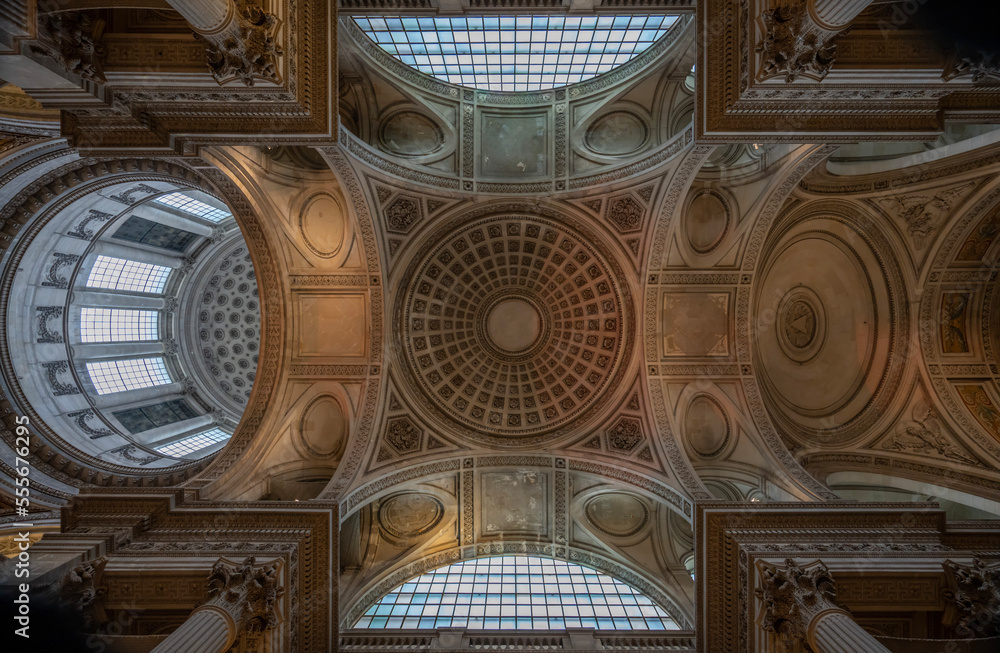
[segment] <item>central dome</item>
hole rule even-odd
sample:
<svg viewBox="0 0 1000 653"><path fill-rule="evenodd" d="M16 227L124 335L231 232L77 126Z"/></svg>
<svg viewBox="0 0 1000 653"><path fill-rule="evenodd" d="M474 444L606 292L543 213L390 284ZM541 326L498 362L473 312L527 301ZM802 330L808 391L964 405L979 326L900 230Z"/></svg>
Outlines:
<svg viewBox="0 0 1000 653"><path fill-rule="evenodd" d="M624 318L619 284L608 262L587 239L559 223L538 217L504 216L477 220L444 232L445 237L431 240L413 276L401 312L407 362L417 382L431 402L459 423L495 434L514 437L551 431L578 417L605 393L623 358Z"/></svg>

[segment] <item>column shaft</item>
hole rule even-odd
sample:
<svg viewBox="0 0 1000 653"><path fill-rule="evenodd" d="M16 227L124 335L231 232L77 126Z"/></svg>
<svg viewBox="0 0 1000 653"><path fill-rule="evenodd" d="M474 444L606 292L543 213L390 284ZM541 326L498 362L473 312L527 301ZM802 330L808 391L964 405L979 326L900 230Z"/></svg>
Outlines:
<svg viewBox="0 0 1000 653"><path fill-rule="evenodd" d="M206 607L195 610L183 624L153 649L152 653L222 653L230 647L236 637L235 626L232 621L224 616L221 610Z"/></svg>
<svg viewBox="0 0 1000 653"><path fill-rule="evenodd" d="M830 31L838 31L846 28L873 0L806 0L810 16L818 26Z"/></svg>
<svg viewBox="0 0 1000 653"><path fill-rule="evenodd" d="M186 19L193 30L202 34L211 34L220 31L228 25L235 15L235 4L230 0L168 0L169 4Z"/></svg>
<svg viewBox="0 0 1000 653"><path fill-rule="evenodd" d="M812 649L818 653L889 653L888 649L879 642L852 619L849 614L841 610L829 610L820 613L814 617L808 629L807 640Z"/></svg>

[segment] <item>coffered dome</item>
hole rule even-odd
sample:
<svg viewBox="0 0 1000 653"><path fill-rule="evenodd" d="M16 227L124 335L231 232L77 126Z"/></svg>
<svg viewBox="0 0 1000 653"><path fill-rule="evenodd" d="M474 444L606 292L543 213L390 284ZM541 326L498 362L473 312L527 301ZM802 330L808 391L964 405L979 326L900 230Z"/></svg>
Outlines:
<svg viewBox="0 0 1000 653"><path fill-rule="evenodd" d="M631 319L616 266L584 235L555 220L514 212L465 222L461 227L432 238L419 257L406 291L397 304L407 366L417 386L438 409L459 424L476 430L476 436L514 438L553 432L584 414L604 397L621 368L631 341Z"/></svg>

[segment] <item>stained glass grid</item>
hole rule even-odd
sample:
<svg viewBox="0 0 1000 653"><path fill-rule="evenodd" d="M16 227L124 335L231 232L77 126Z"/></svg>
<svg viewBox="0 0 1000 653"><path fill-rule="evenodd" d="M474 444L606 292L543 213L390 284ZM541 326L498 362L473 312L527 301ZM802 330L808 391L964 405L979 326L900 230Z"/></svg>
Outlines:
<svg viewBox="0 0 1000 653"><path fill-rule="evenodd" d="M228 440L232 435L219 428L212 428L213 429L188 437L176 442L156 448L155 450L162 454L175 457L185 455L196 452L219 442Z"/></svg>
<svg viewBox="0 0 1000 653"><path fill-rule="evenodd" d="M562 630L568 628L592 628L602 630L677 630L675 622L647 596L624 582L598 571L563 561L525 556L501 556L458 563L421 575L392 590L367 610L353 627L365 629L420 629L455 628L494 630Z"/></svg>
<svg viewBox="0 0 1000 653"><path fill-rule="evenodd" d="M572 84L597 76L625 63L645 50L665 34L676 21L676 15L617 15L613 16L481 16L449 17L354 17L356 24L381 48L404 63L439 79L458 85L493 91L534 91Z"/></svg>
<svg viewBox="0 0 1000 653"><path fill-rule="evenodd" d="M168 384L172 381L162 358L150 358L130 359L90 362L86 364L87 370L98 394L100 395Z"/></svg>
<svg viewBox="0 0 1000 653"><path fill-rule="evenodd" d="M158 340L158 311L133 310L129 309L81 308L81 341L85 343L98 343L132 341Z"/></svg>
<svg viewBox="0 0 1000 653"><path fill-rule="evenodd" d="M135 261L105 256L101 255L97 257L88 277L87 286L97 288L144 293L158 294L162 293L171 272L171 268Z"/></svg>
<svg viewBox="0 0 1000 653"><path fill-rule="evenodd" d="M187 213L211 222L217 223L227 218L231 217L232 214L190 197L182 193L176 192L157 197L154 201L174 208Z"/></svg>

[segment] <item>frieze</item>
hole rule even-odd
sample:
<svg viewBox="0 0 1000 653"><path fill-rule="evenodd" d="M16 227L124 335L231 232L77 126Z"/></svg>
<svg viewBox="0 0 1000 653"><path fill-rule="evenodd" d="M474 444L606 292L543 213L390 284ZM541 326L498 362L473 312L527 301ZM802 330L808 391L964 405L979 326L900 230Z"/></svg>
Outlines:
<svg viewBox="0 0 1000 653"><path fill-rule="evenodd" d="M86 422L97 415L92 408L88 408L78 411L67 413L67 417L73 419L79 428L92 440L108 436L113 435L113 431L103 427L93 428Z"/></svg>
<svg viewBox="0 0 1000 653"><path fill-rule="evenodd" d="M113 215L105 212L89 209L87 215L70 230L66 232L66 235L88 241L93 240L95 233L92 229L87 228L91 222L96 221L100 223L104 223L114 217Z"/></svg>
<svg viewBox="0 0 1000 653"><path fill-rule="evenodd" d="M69 373L69 365L68 361L58 361L52 362L40 363L45 370L46 377L51 388L55 396L61 396L79 394L82 393L71 375L71 383L64 383L58 380L58 375Z"/></svg>
<svg viewBox="0 0 1000 653"><path fill-rule="evenodd" d="M47 287L52 287L60 289L68 289L69 281L59 270L65 266L72 266L80 259L80 255L53 252L53 261L50 265L42 282L40 286Z"/></svg>
<svg viewBox="0 0 1000 653"><path fill-rule="evenodd" d="M58 320L57 325L61 327L61 318L63 314L63 306L40 306L35 308L36 314L36 343L54 344L63 343L64 339L62 333L50 330L48 322L52 319Z"/></svg>

